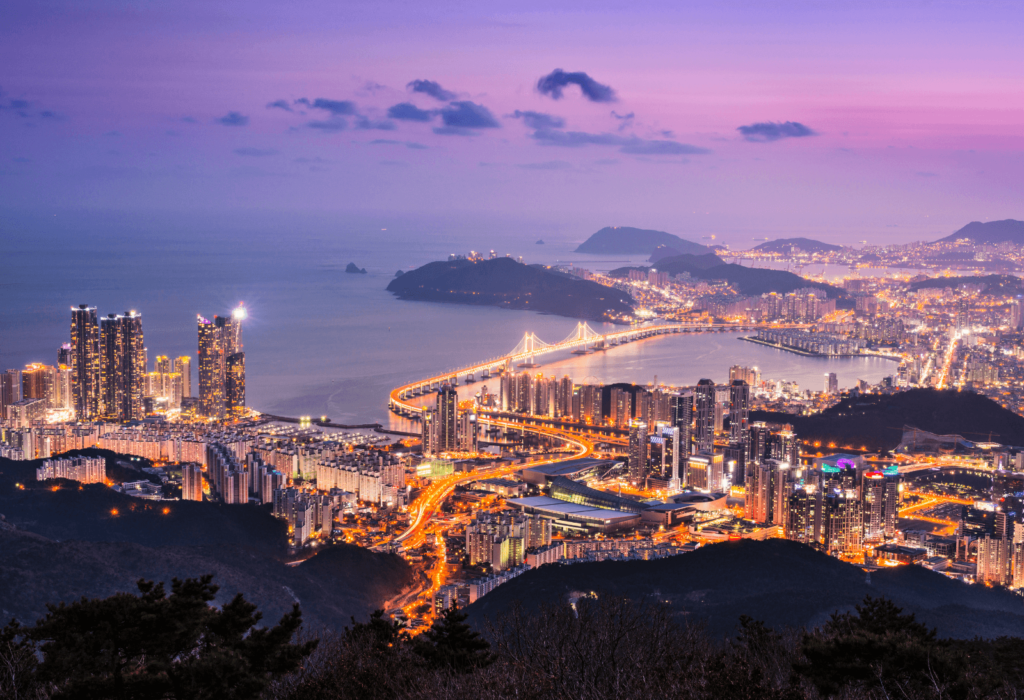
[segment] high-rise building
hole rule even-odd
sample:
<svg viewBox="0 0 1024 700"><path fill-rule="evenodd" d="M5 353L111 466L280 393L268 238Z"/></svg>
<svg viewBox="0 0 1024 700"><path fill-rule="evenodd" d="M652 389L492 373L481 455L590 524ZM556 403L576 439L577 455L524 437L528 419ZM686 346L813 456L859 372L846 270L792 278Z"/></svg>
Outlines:
<svg viewBox="0 0 1024 700"><path fill-rule="evenodd" d="M101 388L100 331L97 309L83 304L73 309L70 330L70 342L72 354L72 379L73 407L79 420L94 420L101 415Z"/></svg>
<svg viewBox="0 0 1024 700"><path fill-rule="evenodd" d="M191 379L191 358L188 356L180 356L174 360L174 372L180 374L181 392L183 398L189 398L192 396L191 389L192 384Z"/></svg>
<svg viewBox="0 0 1024 700"><path fill-rule="evenodd" d="M43 400L47 409L58 409L58 404L56 392L60 389L54 385L56 381L55 368L39 363L31 363L22 372L22 399L39 399Z"/></svg>
<svg viewBox="0 0 1024 700"><path fill-rule="evenodd" d="M977 541L977 558L976 581L999 585L1006 585L1010 579L1012 566L1013 541L1009 539L995 538L987 535Z"/></svg>
<svg viewBox="0 0 1024 700"><path fill-rule="evenodd" d="M58 349L57 364L58 367L62 365L69 367L73 367L73 350L70 343L65 343Z"/></svg>
<svg viewBox="0 0 1024 700"><path fill-rule="evenodd" d="M754 422L750 427L748 441L748 460L749 464L759 464L765 459L769 457L768 446L771 431L765 422Z"/></svg>
<svg viewBox="0 0 1024 700"><path fill-rule="evenodd" d="M805 484L792 492L789 497L787 524L785 528L785 538L811 545L815 545L821 541L822 520L822 491L809 484Z"/></svg>
<svg viewBox="0 0 1024 700"><path fill-rule="evenodd" d="M619 428L628 428L633 416L632 403L632 394L628 391L623 390L619 388L612 388L610 396L610 418L614 425Z"/></svg>
<svg viewBox="0 0 1024 700"><path fill-rule="evenodd" d="M629 479L632 484L641 488L645 488L649 467L649 456L648 425L642 421L634 421L630 424L629 441L629 454L628 463Z"/></svg>
<svg viewBox="0 0 1024 700"><path fill-rule="evenodd" d="M825 373L824 392L828 395L834 395L838 393L838 379L835 372Z"/></svg>
<svg viewBox="0 0 1024 700"><path fill-rule="evenodd" d="M21 370L10 369L0 376L0 419L8 418L8 408L22 400L22 383Z"/></svg>
<svg viewBox="0 0 1024 700"><path fill-rule="evenodd" d="M957 333L964 333L969 331L970 327L969 304L967 298L960 298L957 303L957 311L955 321L955 329Z"/></svg>
<svg viewBox="0 0 1024 700"><path fill-rule="evenodd" d="M716 394L716 387L713 381L709 379L700 379L694 393L694 399L695 427L694 436L697 452L712 452L714 445L714 433Z"/></svg>
<svg viewBox="0 0 1024 700"><path fill-rule="evenodd" d="M101 319L101 354L100 358L102 407L103 415L112 420L125 421L138 420L144 417L143 400L146 370L141 315L133 310L121 315L111 314Z"/></svg>
<svg viewBox="0 0 1024 700"><path fill-rule="evenodd" d="M823 543L828 552L855 553L863 549L863 514L862 503L855 489L837 489L826 495L823 501L822 514L825 531Z"/></svg>
<svg viewBox="0 0 1024 700"><path fill-rule="evenodd" d="M171 362L168 356L162 355L156 357L154 368L155 371L162 374L168 374L173 371Z"/></svg>
<svg viewBox="0 0 1024 700"><path fill-rule="evenodd" d="M182 500L202 501L203 497L202 480L202 469L200 465L196 463L190 463L182 465Z"/></svg>
<svg viewBox="0 0 1024 700"><path fill-rule="evenodd" d="M681 452L681 460L690 454L691 446L694 400L694 395L692 391L684 391L670 397L670 411L669 422L679 429L679 441ZM685 463L681 466L685 469Z"/></svg>
<svg viewBox="0 0 1024 700"><path fill-rule="evenodd" d="M734 380L730 386L730 444L742 445L745 447L748 439L750 403L750 387L744 380Z"/></svg>
<svg viewBox="0 0 1024 700"><path fill-rule="evenodd" d="M898 477L894 475L888 476L882 472L875 471L864 473L862 488L864 504L864 536L866 541L875 542L895 537L898 518Z"/></svg>
<svg viewBox="0 0 1024 700"><path fill-rule="evenodd" d="M202 415L219 419L224 417L226 412L226 369L222 328L216 321L210 321L200 316L198 320L198 361L199 383L199 410Z"/></svg>
<svg viewBox="0 0 1024 700"><path fill-rule="evenodd" d="M438 444L437 445L437 452L453 452L458 450L458 427L457 423L458 405L458 397L455 388L448 384L444 384L438 392L436 399Z"/></svg>
<svg viewBox="0 0 1024 700"><path fill-rule="evenodd" d="M246 403L245 368L245 352L236 352L226 357L225 380L225 390L226 412L233 417L240 417L244 415Z"/></svg>

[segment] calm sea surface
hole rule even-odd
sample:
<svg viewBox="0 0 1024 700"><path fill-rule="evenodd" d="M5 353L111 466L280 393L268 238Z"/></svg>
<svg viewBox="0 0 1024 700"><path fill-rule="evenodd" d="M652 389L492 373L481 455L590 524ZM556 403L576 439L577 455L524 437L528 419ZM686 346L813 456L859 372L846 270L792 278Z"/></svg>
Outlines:
<svg viewBox="0 0 1024 700"><path fill-rule="evenodd" d="M390 421L386 398L392 386L509 351L527 330L552 343L567 337L577 321L533 312L396 300L385 288L396 272L477 248L523 256L527 263L567 263L602 271L644 259L571 253L579 242L551 232L522 232L497 236L474 230L418 230L412 225L373 226L369 223L300 227L269 219L256 234L232 223L168 225L137 221L66 221L42 231L26 224L6 225L0 245L0 371L38 361L54 364L59 345L68 340L71 305L95 304L101 314L140 310L151 365L156 355L196 355L196 315L222 314L244 301L250 315L244 330L248 401L256 409L288 415L327 415L339 423ZM879 359L828 360L802 357L739 340L735 333L659 337L590 356L543 357L543 371L599 380L691 384L704 377L725 381L731 364L757 365L765 378L796 380L803 388L820 388L824 372L836 371L842 387L861 379L876 381L895 370L892 363ZM343 272L350 261L369 271L364 275Z"/></svg>

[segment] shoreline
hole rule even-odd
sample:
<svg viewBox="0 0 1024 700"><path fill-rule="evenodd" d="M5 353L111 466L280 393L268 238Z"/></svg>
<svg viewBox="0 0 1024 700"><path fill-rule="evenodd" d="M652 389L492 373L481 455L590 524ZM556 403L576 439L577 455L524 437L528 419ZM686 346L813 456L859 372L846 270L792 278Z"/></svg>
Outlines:
<svg viewBox="0 0 1024 700"><path fill-rule="evenodd" d="M856 358L875 357L900 362L902 359L877 353L840 354L830 355L809 352L793 347L771 343L752 336L742 336L738 339L745 341L789 352L806 357L830 359L847 358Z"/></svg>

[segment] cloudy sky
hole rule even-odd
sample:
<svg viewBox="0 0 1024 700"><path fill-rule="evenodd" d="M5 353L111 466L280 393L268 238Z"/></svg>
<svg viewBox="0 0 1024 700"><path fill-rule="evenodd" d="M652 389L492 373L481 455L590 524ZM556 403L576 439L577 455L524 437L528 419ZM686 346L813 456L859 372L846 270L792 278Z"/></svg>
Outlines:
<svg viewBox="0 0 1024 700"><path fill-rule="evenodd" d="M74 208L163 212L389 212L413 217L442 214L573 221L584 227L619 222L696 235L716 230L817 233L823 239L890 230L897 239L953 230L973 219L1024 218L1024 2L945 1L631 2L533 0L435 3L403 0L216 1L9 0L0 14L0 211L43 213Z"/></svg>

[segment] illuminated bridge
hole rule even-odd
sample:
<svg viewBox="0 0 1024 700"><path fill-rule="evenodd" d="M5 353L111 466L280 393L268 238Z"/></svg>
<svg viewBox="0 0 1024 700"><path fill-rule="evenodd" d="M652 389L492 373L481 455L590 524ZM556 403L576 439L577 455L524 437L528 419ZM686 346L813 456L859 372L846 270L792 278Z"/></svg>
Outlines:
<svg viewBox="0 0 1024 700"><path fill-rule="evenodd" d="M626 330L600 334L584 322L580 322L566 338L556 343L547 343L530 332L526 333L517 345L508 354L492 358L479 363L450 370L436 376L410 383L395 389L391 392L389 408L395 413L411 418L419 418L421 410L408 400L437 390L444 384L458 385L460 379L472 381L479 377L486 380L493 374L518 367L533 368L535 358L542 355L563 351L572 351L579 354L592 351L598 351L643 339L669 334L716 331L752 331L758 329L757 325L713 324L669 324L632 327Z"/></svg>

